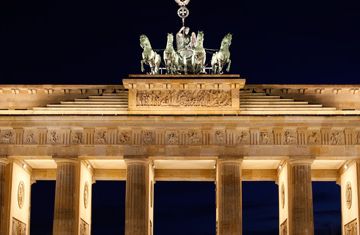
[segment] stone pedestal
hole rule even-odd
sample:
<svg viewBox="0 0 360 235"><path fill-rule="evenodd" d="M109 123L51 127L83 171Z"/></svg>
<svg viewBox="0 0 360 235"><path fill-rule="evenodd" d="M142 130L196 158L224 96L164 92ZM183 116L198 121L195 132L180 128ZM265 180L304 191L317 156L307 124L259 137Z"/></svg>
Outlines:
<svg viewBox="0 0 360 235"><path fill-rule="evenodd" d="M219 159L217 165L217 179L216 183L217 195L217 235L238 235L242 234L242 192L241 169L241 160L231 160Z"/></svg>
<svg viewBox="0 0 360 235"><path fill-rule="evenodd" d="M91 221L91 203L92 175L91 168L86 163L74 160L57 160L56 192L55 201L53 231L53 235L90 235Z"/></svg>
<svg viewBox="0 0 360 235"><path fill-rule="evenodd" d="M178 75L174 76L168 75L130 75L130 79L123 79L124 87L129 90L128 102L129 110L135 113L158 114L237 114L240 110L240 89L244 87L245 83L245 79L240 79L240 75Z"/></svg>
<svg viewBox="0 0 360 235"><path fill-rule="evenodd" d="M279 174L279 209L280 235L313 235L314 233L313 204L312 193L311 168L312 160L290 160L281 167Z"/></svg>
<svg viewBox="0 0 360 235"><path fill-rule="evenodd" d="M125 235L148 235L152 234L153 224L152 218L153 204L153 175L152 168L149 163L148 159L127 159L126 162L127 166L126 199L125 222Z"/></svg>

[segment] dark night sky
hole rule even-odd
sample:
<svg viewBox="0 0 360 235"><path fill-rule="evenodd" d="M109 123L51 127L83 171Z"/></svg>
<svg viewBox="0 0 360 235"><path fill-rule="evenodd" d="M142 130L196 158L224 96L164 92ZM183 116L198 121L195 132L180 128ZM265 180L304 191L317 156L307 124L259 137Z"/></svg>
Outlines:
<svg viewBox="0 0 360 235"><path fill-rule="evenodd" d="M13 83L34 84L65 83L118 84L128 73L139 73L140 50L138 36L143 33L148 35L154 48L165 48L167 32L176 32L181 26L176 14L177 6L173 0L135 1L108 0L104 1L86 0L6 0L0 2L0 83L9 84ZM192 12L187 23L193 31L201 30L205 31L205 48L218 48L222 38L228 31L234 34L231 50L233 63L232 72L241 74L248 79L248 83L359 83L360 71L360 33L359 29L360 15L360 8L356 1L320 0L284 1L234 0L208 1L192 0L189 7ZM214 218L215 202L214 185L210 183L158 183L156 187L155 235L181 234L196 235L214 234ZM244 183L244 235L277 234L277 186L273 183ZM122 234L124 222L124 194L125 184L118 182L100 182L94 185L93 220L93 234L105 235ZM314 183L315 226L317 235L338 235L340 230L339 187L333 183ZM54 194L54 182L41 182L33 185L33 194L32 235L50 235Z"/></svg>

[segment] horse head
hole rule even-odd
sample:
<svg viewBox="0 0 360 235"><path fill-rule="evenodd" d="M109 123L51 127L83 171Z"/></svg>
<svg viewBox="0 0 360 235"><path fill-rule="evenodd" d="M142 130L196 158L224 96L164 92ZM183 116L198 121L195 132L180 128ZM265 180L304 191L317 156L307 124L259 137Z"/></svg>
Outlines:
<svg viewBox="0 0 360 235"><path fill-rule="evenodd" d="M167 48L169 46L173 46L174 37L172 33L168 33L167 36Z"/></svg>
<svg viewBox="0 0 360 235"><path fill-rule="evenodd" d="M203 31L199 31L197 35L196 41L196 45L194 46L199 47L203 47L204 38L204 34Z"/></svg>
<svg viewBox="0 0 360 235"><path fill-rule="evenodd" d="M229 48L231 44L232 40L232 34L230 33L228 33L223 39L221 44L221 48Z"/></svg>
<svg viewBox="0 0 360 235"><path fill-rule="evenodd" d="M151 45L149 40L147 36L143 34L143 35L140 36L140 44L141 48L145 49L150 48L151 50Z"/></svg>

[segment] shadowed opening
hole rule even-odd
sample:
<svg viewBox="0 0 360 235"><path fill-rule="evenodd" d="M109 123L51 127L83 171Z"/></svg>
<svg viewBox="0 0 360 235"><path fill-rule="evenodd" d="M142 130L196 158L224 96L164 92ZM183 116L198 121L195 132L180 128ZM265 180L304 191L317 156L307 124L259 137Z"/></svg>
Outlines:
<svg viewBox="0 0 360 235"><path fill-rule="evenodd" d="M125 195L126 181L98 181L93 185L92 204L92 228L91 235L112 235L117 234L119 235L124 234L125 220Z"/></svg>
<svg viewBox="0 0 360 235"><path fill-rule="evenodd" d="M243 182L242 186L243 186L242 192L243 198L243 235L278 235L279 231L278 226L279 226L278 197L278 186L273 182L267 182Z"/></svg>
<svg viewBox="0 0 360 235"><path fill-rule="evenodd" d="M335 183L337 182L313 182L313 194L314 216L314 224L315 234L320 235L341 235L341 190L340 186Z"/></svg>
<svg viewBox="0 0 360 235"><path fill-rule="evenodd" d="M154 200L154 235L184 235L212 235L216 234L216 203L215 199L216 195L214 182L156 182L155 187Z"/></svg>
<svg viewBox="0 0 360 235"><path fill-rule="evenodd" d="M55 189L56 181L36 181L36 183L32 184L31 189L31 204L30 235L52 235L53 217L54 209L55 193Z"/></svg>

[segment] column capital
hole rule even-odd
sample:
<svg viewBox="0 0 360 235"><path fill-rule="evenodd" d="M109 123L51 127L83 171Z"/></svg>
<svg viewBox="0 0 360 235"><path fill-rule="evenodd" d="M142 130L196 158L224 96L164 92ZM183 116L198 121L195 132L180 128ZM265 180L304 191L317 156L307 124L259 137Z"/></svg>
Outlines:
<svg viewBox="0 0 360 235"><path fill-rule="evenodd" d="M77 164L81 161L79 159L75 158L53 158L53 159L56 163L57 164L67 164L65 163L72 164Z"/></svg>
<svg viewBox="0 0 360 235"><path fill-rule="evenodd" d="M130 165L146 165L150 164L150 159L149 159L145 157L124 157L125 162L127 166Z"/></svg>
<svg viewBox="0 0 360 235"><path fill-rule="evenodd" d="M291 165L311 165L313 163L314 159L315 158L301 157L291 157L286 161Z"/></svg>
<svg viewBox="0 0 360 235"><path fill-rule="evenodd" d="M0 165L6 165L10 162L9 161L7 158L0 158Z"/></svg>
<svg viewBox="0 0 360 235"><path fill-rule="evenodd" d="M243 157L241 156L219 156L217 160L217 163L220 164L232 164L230 163L237 164L241 164L243 160Z"/></svg>

